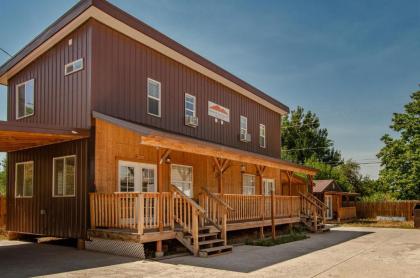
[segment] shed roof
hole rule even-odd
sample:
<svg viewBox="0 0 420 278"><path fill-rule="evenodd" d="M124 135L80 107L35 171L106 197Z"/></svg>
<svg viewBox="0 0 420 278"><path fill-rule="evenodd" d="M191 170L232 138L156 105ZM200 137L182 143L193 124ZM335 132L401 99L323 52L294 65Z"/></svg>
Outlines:
<svg viewBox="0 0 420 278"><path fill-rule="evenodd" d="M324 180L316 180L312 181L314 182L313 192L317 192L318 193L324 192L329 186L330 185L335 182L333 179L328 179Z"/></svg>
<svg viewBox="0 0 420 278"><path fill-rule="evenodd" d="M89 19L93 18L102 23L148 46L177 61L186 65L195 70L256 101L270 109L284 115L289 112L289 108L282 103L225 70L175 41L139 20L113 5L103 0L81 0L67 12L52 24L21 50L0 67L0 84L7 85L9 79L27 65L46 51Z"/></svg>

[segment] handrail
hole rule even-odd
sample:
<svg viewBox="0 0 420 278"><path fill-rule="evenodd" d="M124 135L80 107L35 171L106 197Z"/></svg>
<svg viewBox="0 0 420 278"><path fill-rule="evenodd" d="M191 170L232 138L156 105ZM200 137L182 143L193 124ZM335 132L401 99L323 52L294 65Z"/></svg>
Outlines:
<svg viewBox="0 0 420 278"><path fill-rule="evenodd" d="M187 196L180 190L174 185L172 183L170 189L171 191L175 191L178 194L184 199L192 206L199 211L200 214L205 214L205 210L195 202Z"/></svg>
<svg viewBox="0 0 420 278"><path fill-rule="evenodd" d="M323 208L321 207L315 202L304 194L300 192L297 193L300 195L309 202L317 208L321 210L323 210Z"/></svg>
<svg viewBox="0 0 420 278"><path fill-rule="evenodd" d="M203 187L202 186L202 190L206 192L209 196L218 202L222 205L227 209L233 211L235 210L228 204L223 200L221 199L216 195L208 190L207 188Z"/></svg>
<svg viewBox="0 0 420 278"><path fill-rule="evenodd" d="M314 195L312 194L307 194L305 195L310 197L309 198L313 199L316 203L320 205L326 209L329 207Z"/></svg>

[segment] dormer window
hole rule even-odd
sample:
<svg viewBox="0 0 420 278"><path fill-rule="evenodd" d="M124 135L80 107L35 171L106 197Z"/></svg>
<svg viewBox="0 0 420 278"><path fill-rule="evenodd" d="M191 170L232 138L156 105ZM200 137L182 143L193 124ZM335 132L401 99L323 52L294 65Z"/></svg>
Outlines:
<svg viewBox="0 0 420 278"><path fill-rule="evenodd" d="M30 116L34 114L34 79L30 79L32 80L27 81L16 86L16 119L19 119Z"/></svg>

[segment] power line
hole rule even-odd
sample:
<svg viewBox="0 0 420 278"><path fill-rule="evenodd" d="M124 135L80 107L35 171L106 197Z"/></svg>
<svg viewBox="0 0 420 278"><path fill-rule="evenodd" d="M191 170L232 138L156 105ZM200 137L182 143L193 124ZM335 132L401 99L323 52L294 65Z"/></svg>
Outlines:
<svg viewBox="0 0 420 278"><path fill-rule="evenodd" d="M323 149L332 148L330 147L316 147L312 148L307 148L291 149L287 149L281 151L283 152L293 151L308 150L319 149Z"/></svg>
<svg viewBox="0 0 420 278"><path fill-rule="evenodd" d="M295 127L308 126L318 125L319 127L319 123L311 123L309 124L302 124L290 126L283 126L280 128L291 128Z"/></svg>
<svg viewBox="0 0 420 278"><path fill-rule="evenodd" d="M10 57L12 57L12 55L2 48L0 46L0 50L4 53Z"/></svg>

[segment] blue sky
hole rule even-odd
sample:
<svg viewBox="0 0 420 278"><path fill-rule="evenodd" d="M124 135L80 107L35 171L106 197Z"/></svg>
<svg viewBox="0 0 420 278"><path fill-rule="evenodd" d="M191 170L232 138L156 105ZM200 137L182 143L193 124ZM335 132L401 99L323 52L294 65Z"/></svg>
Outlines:
<svg viewBox="0 0 420 278"><path fill-rule="evenodd" d="M229 1L188 1L184 0L124 1L110 1L155 28L281 101L293 109L298 105L313 111L320 117L322 126L328 129L330 137L346 159L351 158L362 163L376 160L375 155L381 147L380 137L389 130L392 113L401 111L411 92L418 89L420 81L420 39L420 1L344 1L247 1L243 0ZM14 54L56 19L78 1L73 0L11 1L0 0L0 47ZM0 117L6 118L6 90L3 86L0 90ZM363 172L376 178L379 165L363 164ZM0 63L6 62L7 56L0 53Z"/></svg>

